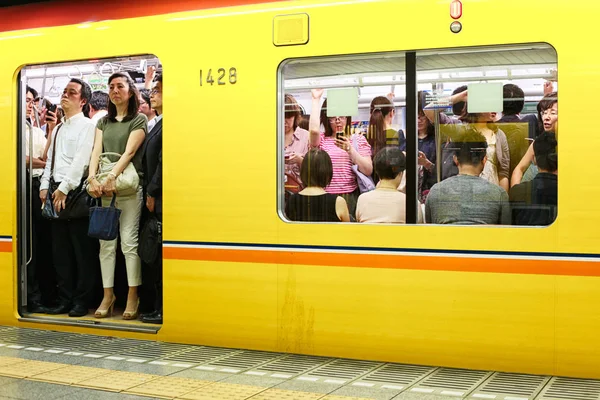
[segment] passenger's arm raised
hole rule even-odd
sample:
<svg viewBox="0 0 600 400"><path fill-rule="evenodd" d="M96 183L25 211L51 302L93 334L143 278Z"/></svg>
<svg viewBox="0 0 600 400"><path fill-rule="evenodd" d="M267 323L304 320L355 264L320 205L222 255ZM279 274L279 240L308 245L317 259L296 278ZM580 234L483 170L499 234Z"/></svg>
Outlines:
<svg viewBox="0 0 600 400"><path fill-rule="evenodd" d="M525 172L526 172L534 158L533 144L531 144L528 149L526 153L523 157L519 163L515 168L512 175L510 185L512 187L520 183L522 179Z"/></svg>
<svg viewBox="0 0 600 400"><path fill-rule="evenodd" d="M311 89L312 97L312 108L310 116L309 124L310 136L310 145L312 148L319 147L320 143L320 126L321 100L324 90L322 89Z"/></svg>
<svg viewBox="0 0 600 400"><path fill-rule="evenodd" d="M441 111L435 107L437 105L434 103L430 103L425 106L423 110L424 113L431 123L433 123L435 118L435 113ZM468 91L464 91L450 96L449 101L451 105L453 105L459 102L466 102L468 97ZM444 123L443 120L439 122ZM440 115L445 115L444 113Z"/></svg>

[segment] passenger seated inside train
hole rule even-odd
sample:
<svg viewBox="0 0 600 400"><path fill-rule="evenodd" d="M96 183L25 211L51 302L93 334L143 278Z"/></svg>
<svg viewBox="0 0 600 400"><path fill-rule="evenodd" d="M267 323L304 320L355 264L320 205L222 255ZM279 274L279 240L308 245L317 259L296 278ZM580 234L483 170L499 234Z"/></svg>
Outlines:
<svg viewBox="0 0 600 400"><path fill-rule="evenodd" d="M517 225L533 225L542 226L549 225L555 220L557 213L557 188L558 172L557 141L554 133L546 132L537 138L533 144L534 152L534 162L539 171L533 180L521 183L512 187L510 191L510 201L512 213L512 224Z"/></svg>
<svg viewBox="0 0 600 400"><path fill-rule="evenodd" d="M459 174L434 185L429 193L426 203L426 222L438 224L510 224L510 210L507 192L499 186L491 183L480 176L487 161L487 152L488 144L485 137L474 128L467 128L453 143L455 150L454 161L458 166Z"/></svg>
<svg viewBox="0 0 600 400"><path fill-rule="evenodd" d="M538 118L540 129L544 132L553 132L557 137L558 133L558 92L551 92L543 97L541 101L538 104ZM532 143L527 151L513 172L511 180L511 186L533 179L537 173L537 167L533 164L534 152Z"/></svg>
<svg viewBox="0 0 600 400"><path fill-rule="evenodd" d="M376 174L379 178L378 185L374 190L364 193L359 196L357 204L356 217L356 222L387 223L406 223L406 195L397 189L400 183L406 167L406 159L404 153L397 147L383 147L376 155L374 161ZM418 207L419 213L419 223L423 222L421 207Z"/></svg>
<svg viewBox="0 0 600 400"><path fill-rule="evenodd" d="M285 211L288 219L293 221L314 222L350 222L350 217L348 207L344 198L340 195L327 193L325 189L331 183L333 175L333 167L331 159L329 155L326 151L319 149L311 149L304 158L301 169L301 179L307 187L298 193L291 195L286 205Z"/></svg>

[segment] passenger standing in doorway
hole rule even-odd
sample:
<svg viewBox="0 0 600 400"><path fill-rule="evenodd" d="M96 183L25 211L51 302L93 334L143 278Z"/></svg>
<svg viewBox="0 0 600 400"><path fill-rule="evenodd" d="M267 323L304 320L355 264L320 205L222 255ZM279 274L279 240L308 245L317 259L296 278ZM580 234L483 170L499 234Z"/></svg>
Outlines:
<svg viewBox="0 0 600 400"><path fill-rule="evenodd" d="M46 164L43 155L46 144L46 139L43 131L39 128L32 126L28 120L25 127L26 170L27 168L26 191L27 208L31 207L31 212L27 209L26 213L27 225L32 227L31 237L32 243L27 242L27 250L31 249L31 254L26 254L30 261L27 265L27 311L33 313L46 313L47 309L44 305L54 300L48 289L52 289L50 285L45 286L47 290L40 290L40 286L44 287L44 283L54 281L52 272L52 263L51 234L49 221L42 218L39 192L40 186L40 180ZM26 96L28 115L30 108L33 109L34 94L28 86ZM31 188L29 184L30 177L32 182ZM33 149L30 155L30 145ZM30 171L30 161L33 165ZM31 240L28 234L27 241Z"/></svg>
<svg viewBox="0 0 600 400"><path fill-rule="evenodd" d="M56 127L52 134L53 141L48 152L48 157L40 186L40 201L44 202L48 193L51 177L58 187L51 192L56 211L64 210L68 193L78 187L88 166L94 141L94 125L84 114L84 109L88 109L91 96L91 89L88 84L78 79L71 79L61 96L61 105L65 114L61 124ZM47 312L51 314L62 314L68 312L71 317L85 316L88 312L88 305L93 289L98 266L97 249L97 242L87 235L89 222L87 218L68 220L55 220L51 221L53 259L57 274L59 297L59 305ZM54 158L54 171L50 170Z"/></svg>
<svg viewBox="0 0 600 400"><path fill-rule="evenodd" d="M138 111L146 116L148 120L148 132L150 132L154 126L157 121L157 115L156 111L152 109L151 104L150 96L151 92L149 89L141 89L140 92L139 103L139 107Z"/></svg>
<svg viewBox="0 0 600 400"><path fill-rule="evenodd" d="M89 193L96 198L104 196L105 205L109 203L114 194L116 194L116 206L122 210L119 223L121 246L125 259L129 290L126 308L123 314L123 319L129 320L137 318L139 305L138 288L141 284L141 261L137 253L140 219L143 197L141 185L133 195L121 196L116 190L116 178L123 172L131 161L141 179L143 178L142 165L142 154L139 150L147 134L147 119L145 115L138 113L139 105L139 92L130 76L123 73L114 73L108 80L110 101L107 116L100 120L97 125L88 179L89 185ZM104 292L104 297L95 314L97 318L106 318L112 309L116 300L114 293L114 280L116 259L117 239L109 241L100 240L100 259ZM102 185L95 177L99 166L99 157L104 151L122 154Z"/></svg>
<svg viewBox="0 0 600 400"><path fill-rule="evenodd" d="M162 90L163 86L162 75L158 75L153 89L150 93L151 108L158 114L154 127L147 136L142 149L145 181L146 208L150 213L154 213L159 222L162 223L163 210L162 207L162 126L163 122L162 107ZM142 321L148 323L162 324L163 319L162 286L162 252L159 251L159 256L154 265L149 265L148 268L151 277L148 281L153 283L155 291L155 301L154 312L142 316Z"/></svg>
<svg viewBox="0 0 600 400"><path fill-rule="evenodd" d="M107 112L108 107L109 97L107 93L100 91L93 91L90 103L90 110L89 114L92 121L95 125L102 118L107 115L108 111Z"/></svg>

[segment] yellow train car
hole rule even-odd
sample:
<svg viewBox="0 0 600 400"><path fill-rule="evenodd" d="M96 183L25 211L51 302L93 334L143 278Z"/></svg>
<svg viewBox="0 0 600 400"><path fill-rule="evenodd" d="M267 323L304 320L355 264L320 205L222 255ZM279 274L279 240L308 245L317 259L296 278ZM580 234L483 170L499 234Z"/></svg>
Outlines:
<svg viewBox="0 0 600 400"><path fill-rule="evenodd" d="M600 378L600 248L600 217L595 201L600 195L592 153L600 144L598 136L582 127L588 124L587 95L600 88L598 55L593 50L600 3L523 0L462 1L461 15L450 15L452 0L308 0L244 5L4 32L0 33L0 126L4 172L0 176L0 324L7 325L230 347L408 363L593 378ZM282 141L284 92L295 92L307 102L311 86L356 87L368 96L370 84L393 81L406 111L415 111L415 96L420 83L432 84L437 78L414 73L510 70L503 80L517 79L517 70L542 80L548 65L557 67L561 91L561 118L559 212L554 224L544 227L492 226L449 226L411 223L403 225L290 223L283 214ZM164 315L163 326L141 331L135 325L39 318L23 312L24 241L22 196L24 159L20 127L23 70L32 66L146 55L159 57L164 73ZM414 133L416 114L407 113L405 131ZM463 75L438 75L449 82L475 78ZM493 74L483 74L478 79L492 82ZM416 172L416 150L410 159ZM329 83L327 76L347 81Z"/></svg>

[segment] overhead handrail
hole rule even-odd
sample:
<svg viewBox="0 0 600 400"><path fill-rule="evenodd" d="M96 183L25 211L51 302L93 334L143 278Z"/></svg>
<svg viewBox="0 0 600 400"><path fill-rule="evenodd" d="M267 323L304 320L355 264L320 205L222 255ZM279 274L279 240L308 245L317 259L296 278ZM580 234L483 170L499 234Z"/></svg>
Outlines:
<svg viewBox="0 0 600 400"><path fill-rule="evenodd" d="M78 79L83 79L83 74L80 69L77 65L72 66L78 71L79 75ZM72 73L70 72L67 74L69 79L71 79L76 78L70 74Z"/></svg>

